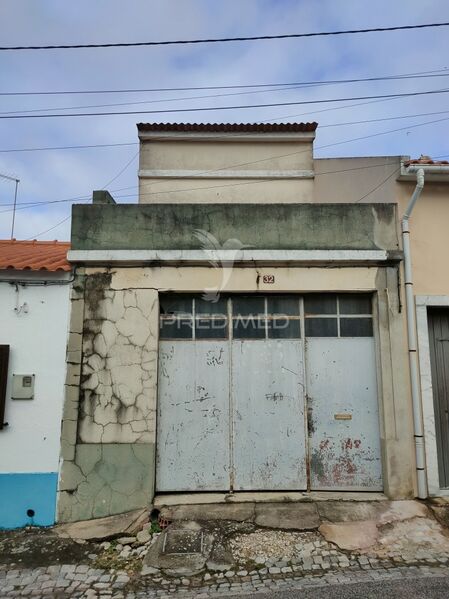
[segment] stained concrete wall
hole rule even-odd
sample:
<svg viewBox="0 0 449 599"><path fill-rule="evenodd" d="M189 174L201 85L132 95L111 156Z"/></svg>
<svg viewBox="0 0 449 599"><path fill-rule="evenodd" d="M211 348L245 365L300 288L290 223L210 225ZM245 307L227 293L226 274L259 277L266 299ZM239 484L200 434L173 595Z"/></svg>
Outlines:
<svg viewBox="0 0 449 599"><path fill-rule="evenodd" d="M215 237L221 246L229 239L237 240L253 249L369 249L397 250L399 245L396 227L396 213L394 204L275 204L255 205L239 204L202 206L197 204L169 205L162 204L144 205L74 205L72 211L72 250L135 249L201 249L201 242L194 233L198 230L206 231Z"/></svg>
<svg viewBox="0 0 449 599"><path fill-rule="evenodd" d="M71 301L72 305L68 350L68 364L62 432L62 466L59 484L58 520L69 521L105 516L148 505L153 495L153 469L155 445L156 357L158 338L158 313L157 294L154 290L124 289L110 289L111 274L93 271L87 276L80 270L73 288Z"/></svg>

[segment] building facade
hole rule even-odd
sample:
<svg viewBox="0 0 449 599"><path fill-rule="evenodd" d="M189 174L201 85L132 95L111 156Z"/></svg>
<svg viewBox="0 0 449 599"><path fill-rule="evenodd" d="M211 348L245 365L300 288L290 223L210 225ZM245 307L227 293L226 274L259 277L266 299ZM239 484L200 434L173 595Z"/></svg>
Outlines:
<svg viewBox="0 0 449 599"><path fill-rule="evenodd" d="M312 158L315 123L289 125L140 125L139 205L116 205L108 193L95 192L93 205L73 207L71 262L78 267L72 292L66 394L62 431L62 467L59 489L59 520L66 521L100 517L152 504L154 498L173 493L214 493L223 500L231 494L266 492L298 497L317 492L380 494L396 499L415 496L416 484L406 327L401 271L402 256L397 201L390 195L341 200L345 194L336 183L333 202L331 182L325 194L318 181L357 166L324 168Z"/></svg>
<svg viewBox="0 0 449 599"><path fill-rule="evenodd" d="M69 294L71 279L71 267L65 258L70 244L54 242L24 242L14 241L0 241L0 305L2 314L0 332L0 528L13 528L28 525L52 525L55 521L56 499L60 446L60 425L62 414L66 366L65 353L68 326Z"/></svg>

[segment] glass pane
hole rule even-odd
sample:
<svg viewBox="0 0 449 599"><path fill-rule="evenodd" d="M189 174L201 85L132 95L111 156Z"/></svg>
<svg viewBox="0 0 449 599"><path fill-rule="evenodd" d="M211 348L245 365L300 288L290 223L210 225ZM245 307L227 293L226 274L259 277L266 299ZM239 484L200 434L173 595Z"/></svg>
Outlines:
<svg viewBox="0 0 449 599"><path fill-rule="evenodd" d="M233 316L246 315L265 315L264 297L260 296L254 296L252 297L236 297L232 299L233 311Z"/></svg>
<svg viewBox="0 0 449 599"><path fill-rule="evenodd" d="M236 339L265 339L265 318L254 318L250 316L243 316L234 320L233 321L233 337Z"/></svg>
<svg viewBox="0 0 449 599"><path fill-rule="evenodd" d="M307 318L305 321L305 335L311 337L337 337L338 335L337 319L331 318Z"/></svg>
<svg viewBox="0 0 449 599"><path fill-rule="evenodd" d="M300 338L300 320L289 320L285 318L280 318L278 319L274 319L268 322L268 337L273 339L290 338Z"/></svg>
<svg viewBox="0 0 449 599"><path fill-rule="evenodd" d="M371 314L371 296L366 294L345 294L339 296L339 310L340 314Z"/></svg>
<svg viewBox="0 0 449 599"><path fill-rule="evenodd" d="M340 337L371 337L373 334L372 318L344 318L344 317L340 319Z"/></svg>
<svg viewBox="0 0 449 599"><path fill-rule="evenodd" d="M268 304L267 309L269 315L286 315L299 316L299 301L298 297L290 296L268 296L267 299Z"/></svg>
<svg viewBox="0 0 449 599"><path fill-rule="evenodd" d="M204 318L196 319L195 328L195 337L198 339L227 339L227 318L216 318L208 319Z"/></svg>
<svg viewBox="0 0 449 599"><path fill-rule="evenodd" d="M192 297L185 295L160 295L159 302L160 300L160 314L192 314Z"/></svg>
<svg viewBox="0 0 449 599"><path fill-rule="evenodd" d="M306 314L336 314L337 312L336 295L330 294L308 294L304 296L304 308Z"/></svg>
<svg viewBox="0 0 449 599"><path fill-rule="evenodd" d="M187 339L192 338L193 330L193 322L191 318L179 318L174 317L170 318L160 318L160 339Z"/></svg>
<svg viewBox="0 0 449 599"><path fill-rule="evenodd" d="M196 315L209 315L207 316L226 315L227 313L227 298L220 297L217 301L210 301L206 300L201 297L195 297L195 309Z"/></svg>

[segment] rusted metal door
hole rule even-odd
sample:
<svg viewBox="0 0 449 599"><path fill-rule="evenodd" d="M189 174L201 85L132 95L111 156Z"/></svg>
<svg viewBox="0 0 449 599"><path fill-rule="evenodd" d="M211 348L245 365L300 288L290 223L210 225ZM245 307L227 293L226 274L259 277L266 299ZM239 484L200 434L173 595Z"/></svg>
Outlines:
<svg viewBox="0 0 449 599"><path fill-rule="evenodd" d="M445 308L431 308L428 313L429 340L431 363L433 396L435 420L435 427L438 461L439 478L440 488L449 488L449 482L449 310Z"/></svg>
<svg viewBox="0 0 449 599"><path fill-rule="evenodd" d="M365 295L346 294L338 295L305 295L306 364L311 490L382 491L382 483L375 350L370 297Z"/></svg>
<svg viewBox="0 0 449 599"><path fill-rule="evenodd" d="M157 491L296 490L382 490L375 354L370 296L353 294L326 294L263 296L255 295L223 297L213 303L191 295L161 299L161 313L157 424Z"/></svg>

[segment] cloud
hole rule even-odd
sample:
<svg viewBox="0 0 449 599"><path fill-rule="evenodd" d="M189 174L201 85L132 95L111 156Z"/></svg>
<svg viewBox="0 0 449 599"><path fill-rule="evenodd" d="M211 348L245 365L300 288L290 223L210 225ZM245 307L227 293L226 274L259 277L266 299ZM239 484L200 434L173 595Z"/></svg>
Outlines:
<svg viewBox="0 0 449 599"><path fill-rule="evenodd" d="M258 42L148 48L0 53L1 91L142 88L243 84L365 77L444 68L449 48L447 29ZM121 0L79 0L75 4L49 0L43 2L3 0L0 5L3 44L28 44L152 40L229 36L344 29L447 20L449 12L439 0L379 1L374 5L358 0L300 0L230 0L221 3L204 0L130 0L124 4ZM136 121L206 121L317 120L324 127L319 129L314 149L317 156L410 154L449 154L447 142L448 121L355 141L359 138L439 118L427 117L328 128L323 125L447 109L447 94L374 102L343 109L342 104L280 107L189 113L53 119L0 120L0 149L23 147L57 146L137 141ZM0 153L0 171L20 177L19 202L43 202L88 195L118 174L137 151L137 146L52 152ZM141 105L142 110L168 107L237 105L404 92L447 87L448 78L327 86L163 103L164 99L204 94L208 92L173 92L119 95L0 97L0 112L145 100L162 100L160 104ZM70 201L17 211L17 237L30 237L55 225L70 214ZM6 211L13 198L14 185L2 181L0 191L0 237L9 236L11 213ZM134 193L137 183L137 164L135 160L112 185L112 189L132 188L125 193ZM69 238L68 221L41 238ZM344 140L355 140L341 145L331 145Z"/></svg>

